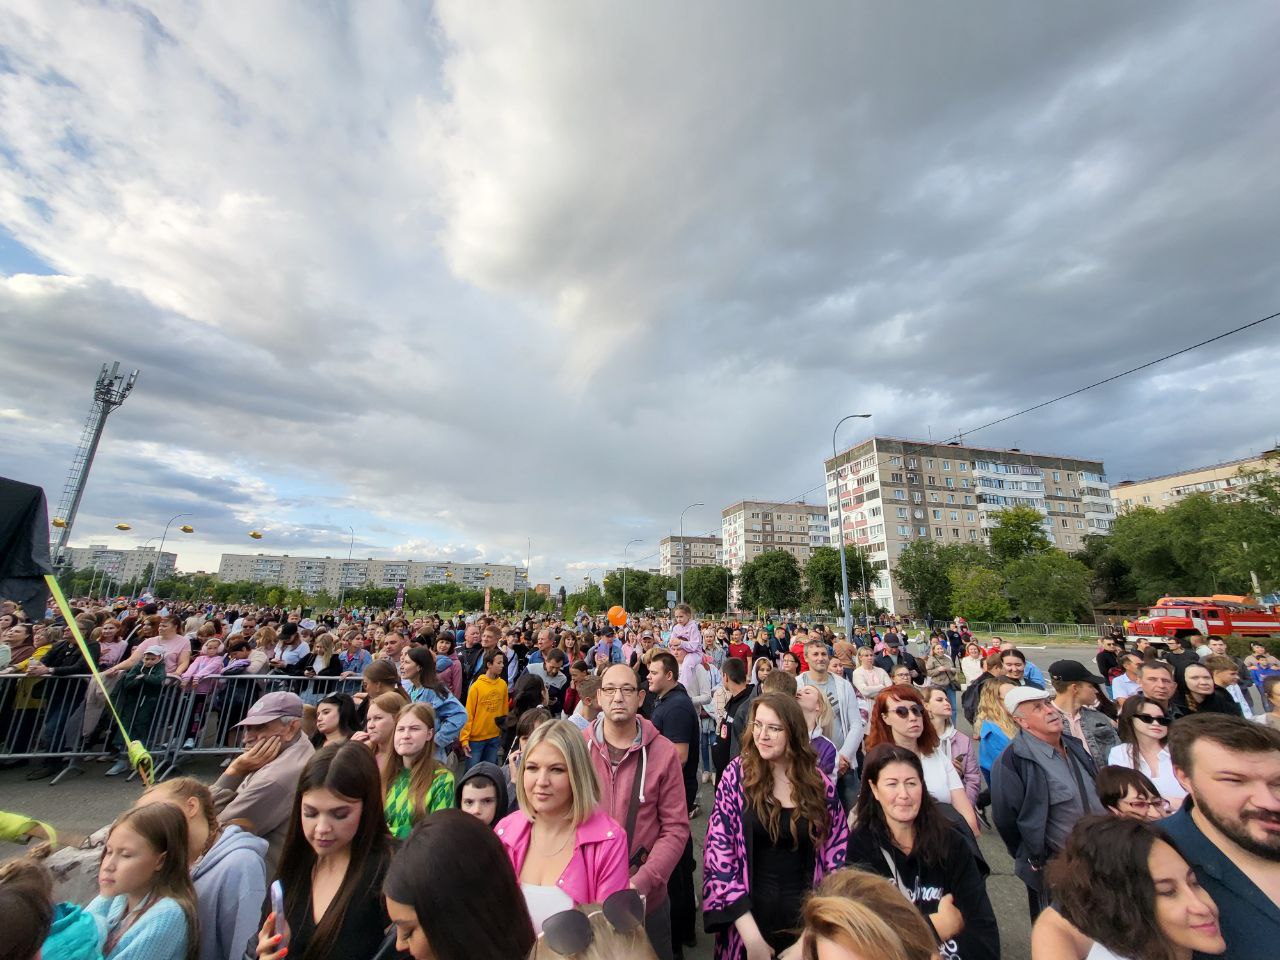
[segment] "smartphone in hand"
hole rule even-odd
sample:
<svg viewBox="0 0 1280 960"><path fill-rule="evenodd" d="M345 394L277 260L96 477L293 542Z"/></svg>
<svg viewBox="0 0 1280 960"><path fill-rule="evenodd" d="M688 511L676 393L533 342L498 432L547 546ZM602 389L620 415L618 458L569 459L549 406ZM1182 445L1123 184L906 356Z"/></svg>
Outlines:
<svg viewBox="0 0 1280 960"><path fill-rule="evenodd" d="M283 936L286 926L283 888L280 880L275 880L270 887L270 896L274 917L275 931L278 936Z"/></svg>

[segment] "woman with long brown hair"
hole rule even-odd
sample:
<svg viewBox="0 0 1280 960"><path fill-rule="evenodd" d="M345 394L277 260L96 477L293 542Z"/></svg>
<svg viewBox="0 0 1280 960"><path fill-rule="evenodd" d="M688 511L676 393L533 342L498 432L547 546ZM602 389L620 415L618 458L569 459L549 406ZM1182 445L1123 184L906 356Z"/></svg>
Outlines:
<svg viewBox="0 0 1280 960"><path fill-rule="evenodd" d="M390 839L383 815L381 781L369 749L351 741L318 750L304 768L298 784L277 878L283 886L285 912L279 935L274 911L269 913L258 934L256 949L259 960L281 960L286 955L297 960L344 960L349 957L373 957L381 947L389 922L380 891L390 857Z"/></svg>
<svg viewBox="0 0 1280 960"><path fill-rule="evenodd" d="M716 932L716 960L762 960L793 944L804 898L810 889L845 862L848 829L832 783L819 769L804 716L794 697L765 692L753 702L741 753L726 768L719 783L704 846L703 906L707 930Z"/></svg>
<svg viewBox="0 0 1280 960"><path fill-rule="evenodd" d="M864 746L867 751L882 743L894 744L913 750L920 757L924 772L926 788L937 801L951 805L964 818L976 837L981 831L972 802L965 793L964 785L948 754L940 749L940 737L928 718L923 697L912 685L896 684L881 692L872 706L869 729Z"/></svg>
<svg viewBox="0 0 1280 960"><path fill-rule="evenodd" d="M392 749L385 759L382 769L385 817L392 836L398 839L406 838L417 821L428 813L454 806L455 777L437 758L433 743L436 732L436 715L430 705L424 702L406 704L397 715L392 742Z"/></svg>

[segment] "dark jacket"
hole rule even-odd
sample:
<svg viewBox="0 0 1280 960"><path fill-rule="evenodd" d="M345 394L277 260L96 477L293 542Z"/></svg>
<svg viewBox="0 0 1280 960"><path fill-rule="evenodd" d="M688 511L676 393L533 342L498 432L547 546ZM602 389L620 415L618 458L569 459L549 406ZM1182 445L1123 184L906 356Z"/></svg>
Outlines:
<svg viewBox="0 0 1280 960"><path fill-rule="evenodd" d="M1041 765L1031 753L1027 743L1029 735L1022 731L999 756L991 770L991 795L992 817L1009 853L1015 859L1015 874L1030 888L1039 891L1044 889L1043 867L1056 851L1049 849L1046 832L1050 804L1048 779ZM1079 762L1091 781L1096 781L1097 768L1086 747L1074 737L1064 733L1062 740L1063 747Z"/></svg>
<svg viewBox="0 0 1280 960"><path fill-rule="evenodd" d="M1177 708L1177 715L1180 716L1197 713L1216 713L1237 716L1243 716L1240 706L1224 688L1215 686L1213 693L1206 697L1194 711L1190 708L1184 691L1179 691L1173 699L1173 703Z"/></svg>
<svg viewBox="0 0 1280 960"><path fill-rule="evenodd" d="M744 734L752 703L757 695L756 686L748 684L744 691L728 699L725 704L725 717L717 724L716 739L712 747L712 755L713 765L717 774L721 773L731 760L739 755L741 741Z"/></svg>
<svg viewBox="0 0 1280 960"><path fill-rule="evenodd" d="M982 689L986 683L997 678L991 673L984 671L965 688L961 696L961 709L971 726L975 723L977 709Z"/></svg>
<svg viewBox="0 0 1280 960"><path fill-rule="evenodd" d="M489 826L494 827L510 812L507 779L501 767L489 762L479 762L465 773L457 782L455 798L455 805L461 808L462 790L465 785L476 780L485 780L493 784L496 792L495 816Z"/></svg>
<svg viewBox="0 0 1280 960"><path fill-rule="evenodd" d="M895 665L906 665L911 671L913 680L920 683L924 680L925 674L921 665L915 657L901 648L899 654L895 657L885 654L877 657L874 663L891 675Z"/></svg>

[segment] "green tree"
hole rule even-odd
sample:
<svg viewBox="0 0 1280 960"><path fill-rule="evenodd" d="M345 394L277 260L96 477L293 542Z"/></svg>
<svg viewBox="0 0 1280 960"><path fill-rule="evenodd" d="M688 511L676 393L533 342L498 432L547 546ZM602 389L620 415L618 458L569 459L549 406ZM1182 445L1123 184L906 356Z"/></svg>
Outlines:
<svg viewBox="0 0 1280 960"><path fill-rule="evenodd" d="M731 576L728 569L719 565L689 567L685 574L685 597L695 610L707 614L715 615L726 611L729 586L731 582Z"/></svg>
<svg viewBox="0 0 1280 960"><path fill-rule="evenodd" d="M1026 556L1009 564L1005 570L1005 590L1015 609L1027 620L1039 622L1079 622L1091 615L1091 573L1084 563L1056 549L1050 549Z"/></svg>
<svg viewBox="0 0 1280 960"><path fill-rule="evenodd" d="M893 568L893 575L898 583L911 600L915 613L920 617L932 616L934 620L947 619L951 616L951 583L948 572L953 559L935 541L921 538L908 543L901 551Z"/></svg>
<svg viewBox="0 0 1280 960"><path fill-rule="evenodd" d="M1011 507L999 512L996 526L989 532L990 552L1001 566L1050 547L1051 543L1043 525L1045 516L1032 507Z"/></svg>
<svg viewBox="0 0 1280 960"><path fill-rule="evenodd" d="M807 599L818 609L839 611L840 605L837 599L842 594L842 588L839 551L836 547L821 546L813 549L804 569L804 576ZM866 549L856 544L846 544L844 549L851 604L860 611L864 598L871 603L878 572Z"/></svg>
<svg viewBox="0 0 1280 960"><path fill-rule="evenodd" d="M743 607L785 610L798 608L803 601L802 580L799 564L794 555L784 550L768 550L744 564L739 575Z"/></svg>
<svg viewBox="0 0 1280 960"><path fill-rule="evenodd" d="M1000 573L985 566L971 566L953 565L948 570L951 592L951 613L976 621L1006 621L1010 614L1009 604L1003 592L1004 582Z"/></svg>
<svg viewBox="0 0 1280 960"><path fill-rule="evenodd" d="M1095 605L1136 601L1136 590L1133 583L1130 565L1118 554L1113 537L1095 534L1084 537L1083 548L1072 555L1086 565L1091 571L1092 595Z"/></svg>

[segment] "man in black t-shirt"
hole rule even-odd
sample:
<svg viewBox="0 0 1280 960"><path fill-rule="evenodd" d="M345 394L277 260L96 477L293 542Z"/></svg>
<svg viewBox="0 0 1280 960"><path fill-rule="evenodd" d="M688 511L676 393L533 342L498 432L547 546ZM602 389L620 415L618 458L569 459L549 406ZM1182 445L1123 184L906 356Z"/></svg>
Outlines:
<svg viewBox="0 0 1280 960"><path fill-rule="evenodd" d="M686 800L691 819L698 815L697 792L698 749L700 728L696 709L684 687L678 680L678 663L670 652L663 650L653 655L649 663L648 684L653 704L652 722L659 732L674 744L681 763ZM684 947L696 945L696 899L693 882L694 862L691 837L680 859L672 873L668 885L668 893L671 900L673 953L678 960L682 960Z"/></svg>
<svg viewBox="0 0 1280 960"><path fill-rule="evenodd" d="M654 700L652 721L658 731L675 745L680 758L688 807L692 812L697 804L697 789L698 749L700 729L697 712L683 685L678 680L679 667L675 658L670 652L663 651L654 655L649 663L648 685Z"/></svg>

